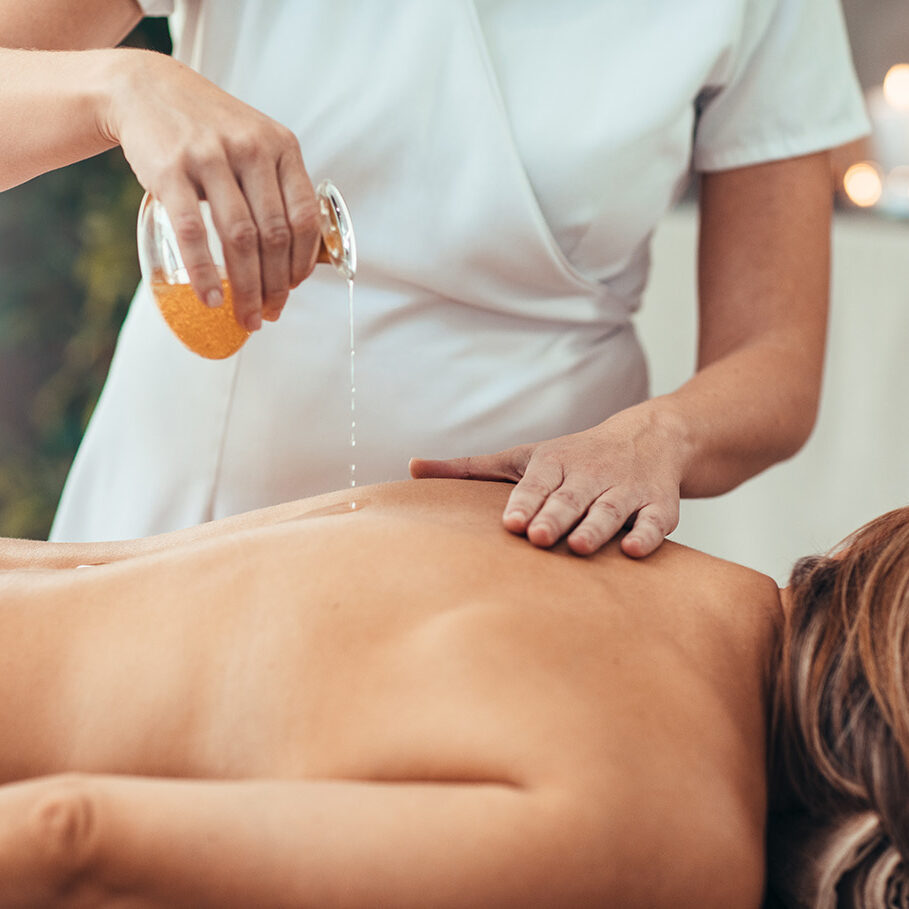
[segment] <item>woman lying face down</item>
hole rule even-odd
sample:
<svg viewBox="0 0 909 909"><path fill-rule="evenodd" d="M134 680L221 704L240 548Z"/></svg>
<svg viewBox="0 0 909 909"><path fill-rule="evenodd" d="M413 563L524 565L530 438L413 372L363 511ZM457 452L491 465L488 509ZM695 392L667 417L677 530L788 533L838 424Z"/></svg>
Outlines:
<svg viewBox="0 0 909 909"><path fill-rule="evenodd" d="M909 510L905 507L882 516L853 534L831 555L804 558L797 563L783 596L786 618L774 673L771 761L774 814L771 833L772 853L782 858L772 876L780 879L780 891L804 903L807 889L818 906L835 904L832 884L838 884L838 905L901 908L909 905L909 686Z"/></svg>
<svg viewBox="0 0 909 909"><path fill-rule="evenodd" d="M590 558L530 548L498 525L508 485L427 479L373 487L332 494L133 543L68 545L6 541L0 549L0 718L0 906L280 907L337 906L758 906L763 896L769 714L778 719L773 738L780 797L822 811L838 812L843 798L880 809L900 847L906 832L879 768L906 775L906 700L892 697L906 669L883 645L897 622L868 579L886 576L886 598L901 597L898 554L888 542L909 533L909 511L859 535L842 558L798 575L785 621L776 584L748 569L669 543L642 563L627 559L614 544ZM857 731L855 710L871 724L832 775L825 761L840 754L840 726ZM845 655L852 661L832 675L822 668Z"/></svg>

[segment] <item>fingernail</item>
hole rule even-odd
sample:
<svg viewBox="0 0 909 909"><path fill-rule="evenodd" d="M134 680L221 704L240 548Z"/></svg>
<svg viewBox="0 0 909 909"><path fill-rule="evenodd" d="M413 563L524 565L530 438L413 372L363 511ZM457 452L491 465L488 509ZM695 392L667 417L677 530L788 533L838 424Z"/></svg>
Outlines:
<svg viewBox="0 0 909 909"><path fill-rule="evenodd" d="M527 529L527 535L530 540L536 544L546 546L551 545L556 538L550 528L543 525L536 524Z"/></svg>
<svg viewBox="0 0 909 909"><path fill-rule="evenodd" d="M518 521L522 522L526 521L526 515L522 511L518 510L510 510L505 513L504 518L505 521Z"/></svg>
<svg viewBox="0 0 909 909"><path fill-rule="evenodd" d="M223 301L223 296L220 290L216 289L212 289L207 295L205 301L210 308L216 308L222 305Z"/></svg>
<svg viewBox="0 0 909 909"><path fill-rule="evenodd" d="M262 320L261 315L257 312L250 314L247 318L246 323L247 331L254 332L260 329L262 325Z"/></svg>

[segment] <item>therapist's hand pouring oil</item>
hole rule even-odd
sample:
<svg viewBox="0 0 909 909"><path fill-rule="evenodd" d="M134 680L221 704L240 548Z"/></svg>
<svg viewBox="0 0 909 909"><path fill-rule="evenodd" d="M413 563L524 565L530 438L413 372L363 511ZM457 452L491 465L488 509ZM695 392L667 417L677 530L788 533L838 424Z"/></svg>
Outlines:
<svg viewBox="0 0 909 909"><path fill-rule="evenodd" d="M199 202L201 222L192 220L179 231L175 229L162 204L147 192L139 210L137 237L141 271L163 317L176 336L193 352L210 359L223 359L235 353L262 323L257 311L239 314L235 310L234 279L208 202ZM352 281L356 271L356 247L350 214L341 193L331 181L323 180L316 189L320 241L316 251L293 249L292 256L298 273L292 287L309 275L315 263L330 263L346 281ZM261 231L251 231L242 242L268 248ZM264 318L276 319L281 308L269 308L267 296L263 291ZM220 289L211 285L212 268L220 284Z"/></svg>

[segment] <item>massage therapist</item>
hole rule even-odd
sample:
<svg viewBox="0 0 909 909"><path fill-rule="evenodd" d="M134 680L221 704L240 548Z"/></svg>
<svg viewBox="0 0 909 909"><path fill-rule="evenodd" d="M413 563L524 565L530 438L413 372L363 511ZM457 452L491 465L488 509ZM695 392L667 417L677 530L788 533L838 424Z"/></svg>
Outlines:
<svg viewBox="0 0 909 909"><path fill-rule="evenodd" d="M351 208L360 254L356 288L357 478L364 484L411 475L486 478L516 482L502 517L507 528L544 547L565 536L576 553L592 553L634 516L622 548L631 557L650 554L677 524L679 497L720 494L798 449L811 431L819 396L826 324L831 186L827 150L862 135L867 125L836 0L583 0L554 4L498 0L235 0L0 0L0 118L17 127L0 130L0 189L119 144L141 184L163 202L175 223L196 289L217 304L220 284L203 245L198 201L207 198L224 242L238 317L255 334L237 356L213 363L184 350L168 331L143 286L136 293L103 391L68 479L53 530L54 539L105 539L142 536L348 485L351 464L347 292L331 269L313 268L317 244L312 183L328 176L341 188ZM683 195L693 173L700 175L699 336L694 376L674 393L649 400L645 361L631 322L647 280L649 239L663 214ZM171 15L174 57L114 46L144 15Z"/></svg>

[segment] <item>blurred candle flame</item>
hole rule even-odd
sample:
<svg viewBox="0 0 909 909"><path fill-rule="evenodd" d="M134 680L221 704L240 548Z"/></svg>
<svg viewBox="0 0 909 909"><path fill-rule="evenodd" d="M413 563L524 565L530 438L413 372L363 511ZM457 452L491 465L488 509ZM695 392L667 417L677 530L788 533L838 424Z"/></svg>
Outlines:
<svg viewBox="0 0 909 909"><path fill-rule="evenodd" d="M852 165L846 172L843 179L843 185L848 198L856 205L862 207L870 207L875 205L881 198L883 190L883 181L877 168L873 163L865 161Z"/></svg>
<svg viewBox="0 0 909 909"><path fill-rule="evenodd" d="M884 96L888 104L898 110L909 111L909 64L897 64L890 68L884 80L883 87Z"/></svg>

